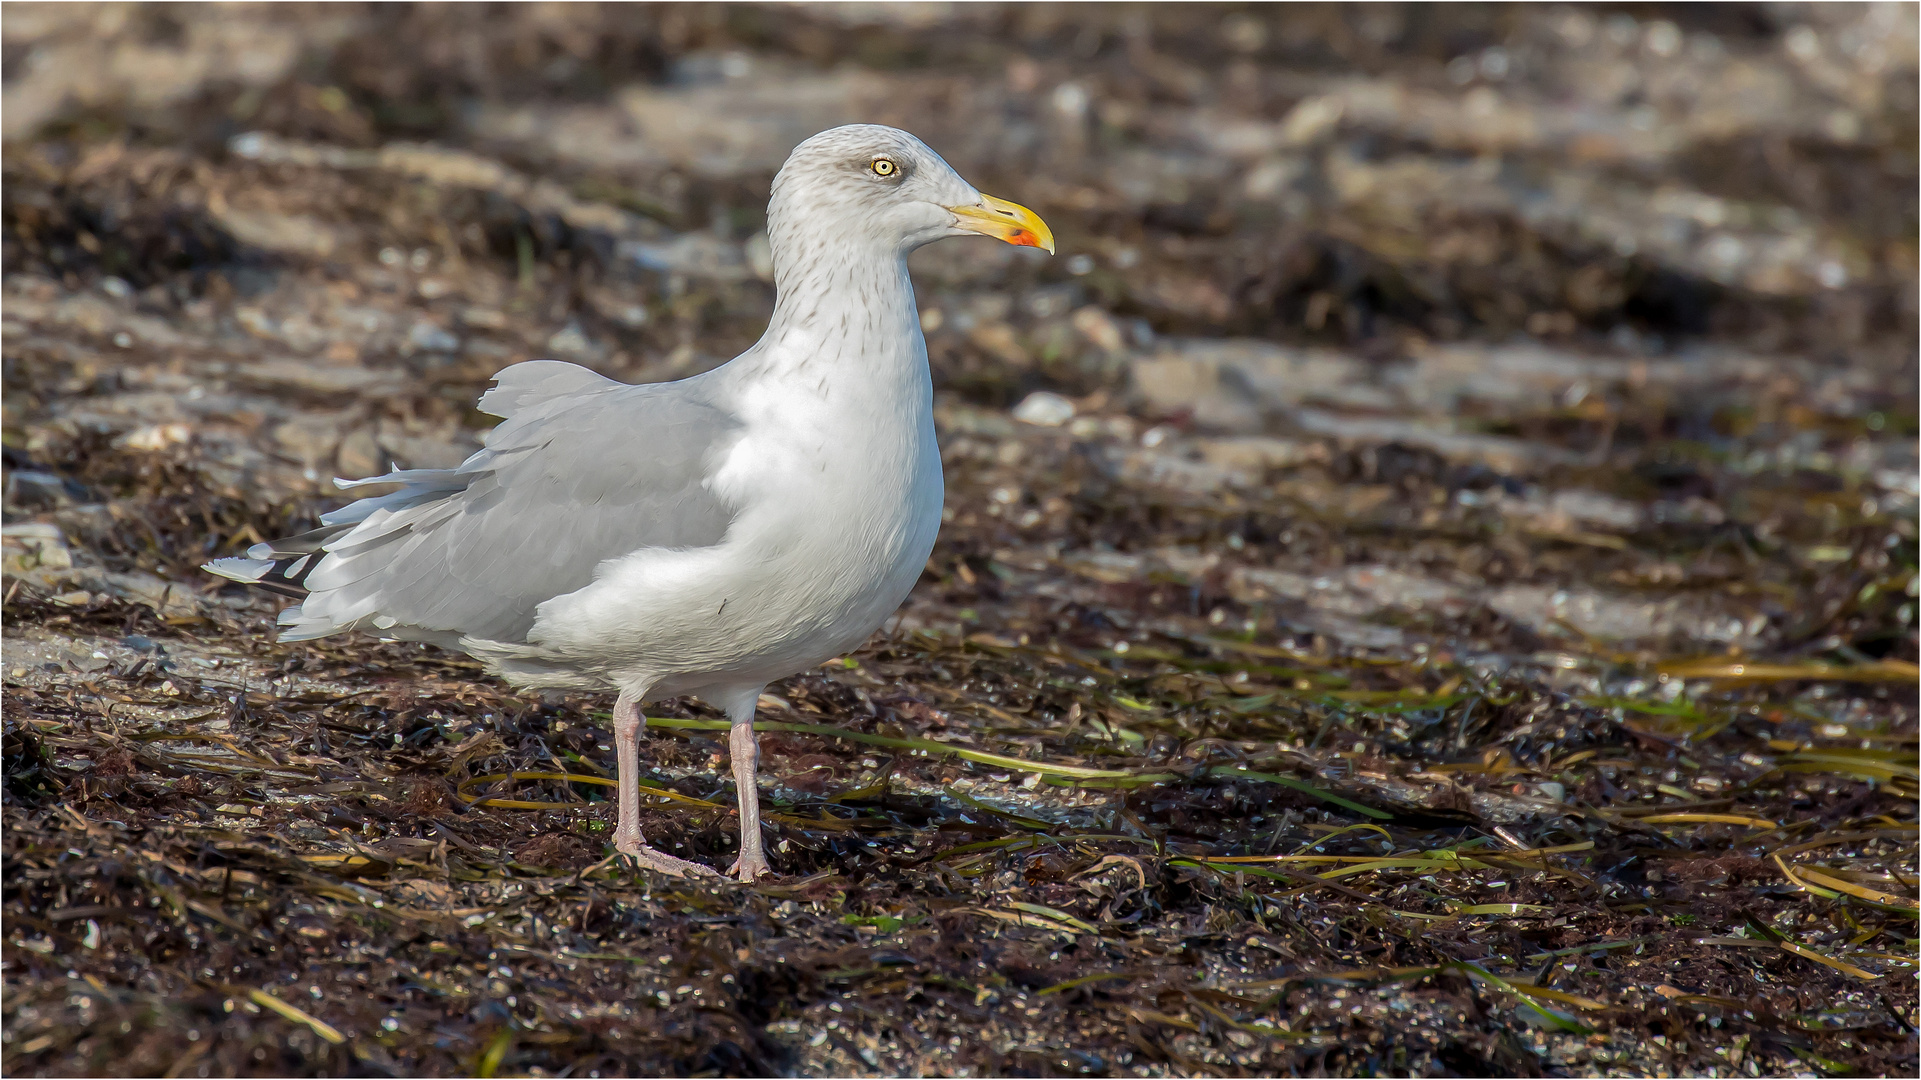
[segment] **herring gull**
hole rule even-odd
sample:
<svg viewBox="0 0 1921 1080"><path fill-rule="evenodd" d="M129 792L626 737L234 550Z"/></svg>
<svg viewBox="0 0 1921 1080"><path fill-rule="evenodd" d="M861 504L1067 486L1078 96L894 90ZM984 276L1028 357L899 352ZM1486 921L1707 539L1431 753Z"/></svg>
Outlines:
<svg viewBox="0 0 1921 1080"><path fill-rule="evenodd" d="M855 649L905 600L931 552L942 515L943 479L932 414L932 386L906 255L939 238L974 233L1053 252L1049 228L1027 208L981 194L916 137L891 127L858 124L824 131L797 146L774 179L767 217L777 299L765 336L731 362L679 382L627 385L560 360L530 360L501 370L477 407L501 420L478 451L454 469L413 469L340 484L400 486L321 516L321 528L206 564L210 572L300 599L279 615L281 641L302 641L355 629L462 650L517 687L617 692L613 716L618 762L617 851L638 865L681 877L714 871L645 845L638 824L642 703L695 695L727 712L742 838L732 872L745 882L769 871L759 824L754 710L765 685Z"/></svg>

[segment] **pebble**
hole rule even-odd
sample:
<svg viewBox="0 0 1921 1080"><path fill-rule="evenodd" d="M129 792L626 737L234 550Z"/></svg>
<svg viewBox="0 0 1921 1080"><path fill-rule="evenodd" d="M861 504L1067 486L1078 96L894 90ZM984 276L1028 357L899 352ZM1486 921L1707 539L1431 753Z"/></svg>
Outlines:
<svg viewBox="0 0 1921 1080"><path fill-rule="evenodd" d="M1074 403L1058 394L1043 391L1030 394L1013 409L1013 417L1022 422L1038 426L1057 427L1074 418L1076 411Z"/></svg>

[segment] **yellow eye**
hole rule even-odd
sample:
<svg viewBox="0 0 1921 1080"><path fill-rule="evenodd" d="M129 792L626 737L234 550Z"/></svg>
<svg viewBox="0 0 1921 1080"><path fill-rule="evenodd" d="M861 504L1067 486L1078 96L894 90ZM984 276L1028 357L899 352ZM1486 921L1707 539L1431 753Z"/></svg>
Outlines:
<svg viewBox="0 0 1921 1080"><path fill-rule="evenodd" d="M890 177L898 174L899 168L894 161L888 158L882 157L874 160L869 167L875 175L882 177Z"/></svg>

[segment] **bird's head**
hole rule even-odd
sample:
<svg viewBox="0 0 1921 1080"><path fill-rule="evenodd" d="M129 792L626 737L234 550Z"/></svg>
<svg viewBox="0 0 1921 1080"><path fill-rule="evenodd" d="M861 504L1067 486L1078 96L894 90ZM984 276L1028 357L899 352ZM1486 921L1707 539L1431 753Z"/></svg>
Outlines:
<svg viewBox="0 0 1921 1080"><path fill-rule="evenodd" d="M900 129L877 125L846 125L817 134L796 147L774 180L769 210L769 229L778 261L784 247L835 246L833 240L855 240L859 247L903 253L940 238L968 234L988 235L1015 245L1054 250L1053 234L1039 217L1023 206L980 193L921 140Z"/></svg>

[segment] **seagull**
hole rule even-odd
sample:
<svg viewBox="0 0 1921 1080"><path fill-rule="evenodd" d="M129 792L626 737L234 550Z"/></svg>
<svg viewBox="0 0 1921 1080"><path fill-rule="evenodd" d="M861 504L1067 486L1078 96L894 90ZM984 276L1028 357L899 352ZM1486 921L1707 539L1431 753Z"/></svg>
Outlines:
<svg viewBox="0 0 1921 1080"><path fill-rule="evenodd" d="M930 556L940 524L944 490L927 357L906 259L911 251L940 238L974 233L1053 253L1051 230L1028 208L980 193L916 136L884 125L848 125L817 134L795 148L773 181L767 217L777 299L766 334L729 363L681 381L628 385L567 362L533 359L498 371L477 408L502 420L458 468L398 470L338 486L399 485L321 516L321 528L204 564L208 572L299 600L278 615L280 641L305 641L356 629L465 652L515 687L613 692L618 768L616 851L637 866L679 877L710 876L715 871L647 846L639 827L639 743L646 702L692 695L726 711L742 833L732 873L745 882L770 872L759 822L755 710L765 685L854 650L905 600Z"/></svg>

